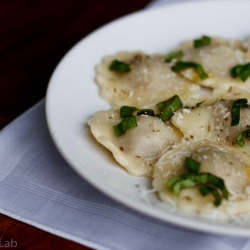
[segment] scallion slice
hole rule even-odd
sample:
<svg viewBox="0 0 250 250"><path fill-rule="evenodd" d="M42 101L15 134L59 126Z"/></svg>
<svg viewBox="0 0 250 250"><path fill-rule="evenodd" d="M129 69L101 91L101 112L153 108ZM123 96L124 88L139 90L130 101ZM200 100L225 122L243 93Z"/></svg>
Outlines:
<svg viewBox="0 0 250 250"><path fill-rule="evenodd" d="M246 130L241 132L240 133L237 138L236 141L236 143L242 147L246 144L245 143L243 139L243 138L246 134L246 137L249 141L250 139L250 129Z"/></svg>
<svg viewBox="0 0 250 250"><path fill-rule="evenodd" d="M133 112L139 109L135 108L137 107L123 106L120 108L120 117L123 118L124 118L128 117L133 116Z"/></svg>
<svg viewBox="0 0 250 250"><path fill-rule="evenodd" d="M189 183L190 187L198 186L203 185L210 185L213 187L215 187L221 190L223 198L228 199L228 192L225 186L224 181L220 178L212 174L208 173L201 173L197 174L193 173L194 174L190 173L185 176L180 176L179 175L180 179L177 179L178 177L169 180L168 186L170 190L172 190L177 194L181 189L189 187L187 183ZM188 180L191 182L184 182L184 180ZM195 183L196 183L196 185L192 185ZM174 186L178 185L177 186L177 187Z"/></svg>
<svg viewBox="0 0 250 250"><path fill-rule="evenodd" d="M163 58L165 62L169 63L170 62L175 58L179 58L183 56L183 52L182 50L178 50L180 51L173 52L164 56Z"/></svg>
<svg viewBox="0 0 250 250"><path fill-rule="evenodd" d="M125 134L128 129L133 127L137 127L137 124L136 117L132 116L130 117L124 118L118 125L114 126L113 127L114 130L117 136L118 137Z"/></svg>
<svg viewBox="0 0 250 250"><path fill-rule="evenodd" d="M137 114L138 116L142 115L155 116L154 111L155 110L149 109L142 109L138 111Z"/></svg>
<svg viewBox="0 0 250 250"><path fill-rule="evenodd" d="M188 156L185 160L184 165L188 170L188 172L176 177L172 178L168 181L168 186L169 190L173 191L176 195L180 195L179 194L182 189L199 186L200 187L200 191L203 196L208 195L206 194L210 193L215 197L214 204L215 206L219 206L221 202L222 198L227 199L228 199L228 192L225 186L223 179L220 178L210 173L198 173L200 168L200 163L196 161L189 157ZM221 190L221 194L219 193L217 189Z"/></svg>
<svg viewBox="0 0 250 250"><path fill-rule="evenodd" d="M207 36L202 36L201 39L194 40L194 48L198 48L212 44L211 43L211 38Z"/></svg>
<svg viewBox="0 0 250 250"><path fill-rule="evenodd" d="M205 101L204 99L204 101L197 103L192 107L189 107L187 106L183 108L191 109L195 109L201 106Z"/></svg>
<svg viewBox="0 0 250 250"><path fill-rule="evenodd" d="M247 80L250 75L250 63L243 65L238 65L232 68L231 70L231 74L233 78L239 77L243 82Z"/></svg>
<svg viewBox="0 0 250 250"><path fill-rule="evenodd" d="M199 189L201 191L199 192L203 195L201 196L205 196L209 194L209 190L207 186L203 186Z"/></svg>
<svg viewBox="0 0 250 250"><path fill-rule="evenodd" d="M196 69L198 76L199 74L200 79L204 80L208 78L208 76L203 69L203 67L199 64L192 62L188 62L180 61L176 63L175 66L172 67L172 70L175 72L179 72L183 70L188 68L192 68Z"/></svg>
<svg viewBox="0 0 250 250"><path fill-rule="evenodd" d="M248 100L245 98L241 98L243 99L239 99L233 103L233 105L231 109L231 118L232 116L231 126L235 126L239 124L240 118L240 108L243 107L248 107L247 102L248 104Z"/></svg>
<svg viewBox="0 0 250 250"><path fill-rule="evenodd" d="M234 67L231 69L231 74L233 78L239 77L238 76L240 73L243 67L243 65L238 65Z"/></svg>
<svg viewBox="0 0 250 250"><path fill-rule="evenodd" d="M173 190L174 185L178 182L182 180L183 180L189 176L189 173L184 173L186 174L183 174L179 176L172 178L168 181L168 186L170 190Z"/></svg>
<svg viewBox="0 0 250 250"><path fill-rule="evenodd" d="M203 101L198 103L192 108L195 109L201 106L205 101L206 100Z"/></svg>
<svg viewBox="0 0 250 250"><path fill-rule="evenodd" d="M109 69L112 71L114 71L120 73L125 73L131 71L130 66L127 64L123 62L121 62L117 60L113 60L110 65Z"/></svg>
<svg viewBox="0 0 250 250"><path fill-rule="evenodd" d="M189 172L194 173L198 173L200 168L200 163L189 157L188 156L185 160L184 165L184 167L188 169Z"/></svg>
<svg viewBox="0 0 250 250"><path fill-rule="evenodd" d="M221 190L222 192L223 198L228 199L228 192L225 186L223 179L220 178L210 173L201 173L194 176L195 180L200 184L208 184L213 186Z"/></svg>
<svg viewBox="0 0 250 250"><path fill-rule="evenodd" d="M173 191L176 195L180 195L179 194L182 189L194 187L198 185L198 183L194 180L190 178L186 178L188 179L184 179L177 182L173 187Z"/></svg>
<svg viewBox="0 0 250 250"><path fill-rule="evenodd" d="M156 105L160 112L157 116L164 122L168 121L179 108L182 107L182 102L178 95L176 95L163 102L161 102L157 104Z"/></svg>
<svg viewBox="0 0 250 250"><path fill-rule="evenodd" d="M201 194L204 196L205 196L210 193L214 196L215 200L214 199L214 204L215 206L219 206L221 203L222 199L220 194L216 189L209 186L204 186L199 189Z"/></svg>

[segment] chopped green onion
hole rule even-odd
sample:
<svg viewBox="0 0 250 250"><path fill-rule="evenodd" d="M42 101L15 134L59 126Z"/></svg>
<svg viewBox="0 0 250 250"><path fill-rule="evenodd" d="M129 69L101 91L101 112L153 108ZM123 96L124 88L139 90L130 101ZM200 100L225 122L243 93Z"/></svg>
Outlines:
<svg viewBox="0 0 250 250"><path fill-rule="evenodd" d="M182 107L182 102L178 95L176 95L163 102L156 104L156 105L160 112L157 116L164 122L168 121L179 108Z"/></svg>
<svg viewBox="0 0 250 250"><path fill-rule="evenodd" d="M215 198L214 203L215 206L219 206L220 205L222 200L221 196L217 190L217 189L210 187L208 187L208 188L210 192L214 197Z"/></svg>
<svg viewBox="0 0 250 250"><path fill-rule="evenodd" d="M134 111L139 110L135 107L126 106L122 106L120 109L120 117L123 118L124 118L132 116Z"/></svg>
<svg viewBox="0 0 250 250"><path fill-rule="evenodd" d="M193 187L200 186L200 191L203 196L205 196L209 193L211 193L214 197L215 198L214 203L215 206L219 206L223 197L224 199L228 199L228 192L225 186L223 179L220 178L210 173L198 173L198 172L200 168L200 163L195 161L191 158L187 157L185 160L184 165L188 170L188 172L176 177L172 178L168 181L168 186L169 190L173 191L176 195L180 195L179 194L182 189ZM221 189L222 197L220 194L217 189ZM249 137L250 139L250 135L249 133Z"/></svg>
<svg viewBox="0 0 250 250"><path fill-rule="evenodd" d="M186 188L187 184L188 183L189 183L190 187L195 183L197 184L193 186L206 185L211 185L221 190L223 198L228 199L228 192L225 186L224 181L220 178L212 174L208 173L203 173L197 174L193 173L189 173L185 176L179 176L180 179L177 179L178 177L173 178L169 180L168 185L169 189L171 190L175 190L176 195L181 189ZM183 182L185 180L189 180L189 182ZM174 186L178 185L177 186L177 187Z"/></svg>
<svg viewBox="0 0 250 250"><path fill-rule="evenodd" d="M245 98L241 98L243 99L239 99L233 103L233 105L231 109L231 118L232 116L231 126L235 126L239 124L240 118L240 109L241 107L245 108L243 107L248 107L247 102L248 104L248 100Z"/></svg>
<svg viewBox="0 0 250 250"><path fill-rule="evenodd" d="M170 190L173 190L174 185L181 180L183 180L189 176L189 175L190 174L187 173L183 174L179 176L172 178L168 181L168 186Z"/></svg>
<svg viewBox="0 0 250 250"><path fill-rule="evenodd" d="M200 184L209 184L220 189L222 192L223 198L228 199L228 192L225 186L223 179L220 178L210 173L201 173L194 176L195 180Z"/></svg>
<svg viewBox="0 0 250 250"><path fill-rule="evenodd" d="M208 78L208 75L204 72L203 67L199 64L192 62L186 62L180 61L176 63L175 66L172 67L172 70L175 72L179 72L184 69L188 68L192 68L196 69L198 76L199 74L200 79L202 79L203 80Z"/></svg>
<svg viewBox="0 0 250 250"><path fill-rule="evenodd" d="M241 132L240 133L237 138L236 141L236 143L242 147L246 144L245 143L243 139L243 138L246 134L246 137L249 141L250 139L250 129L246 130Z"/></svg>
<svg viewBox="0 0 250 250"><path fill-rule="evenodd" d="M202 186L199 190L203 197L204 196L205 196L209 194L209 190L207 186Z"/></svg>
<svg viewBox="0 0 250 250"><path fill-rule="evenodd" d="M222 200L221 196L217 190L216 189L209 186L204 186L200 188L200 193L204 196L205 196L210 193L214 196L215 200L214 199L214 204L215 206L219 206L220 205Z"/></svg>
<svg viewBox="0 0 250 250"><path fill-rule="evenodd" d="M181 180L174 185L173 188L173 192L177 195L179 195L180 191L185 188L188 188L197 186L198 183L195 180L191 179L185 179Z"/></svg>
<svg viewBox="0 0 250 250"><path fill-rule="evenodd" d="M205 101L206 100L203 101L198 103L192 108L195 109L202 105Z"/></svg>
<svg viewBox="0 0 250 250"><path fill-rule="evenodd" d="M198 48L212 44L211 43L211 38L207 36L202 36L202 38L200 39L194 40L194 48Z"/></svg>
<svg viewBox="0 0 250 250"><path fill-rule="evenodd" d="M243 82L247 80L250 75L250 63L243 65L238 65L232 68L231 70L231 74L233 78L239 77Z"/></svg>
<svg viewBox="0 0 250 250"><path fill-rule="evenodd" d="M243 67L243 65L238 65L234 67L231 69L231 74L233 78L239 77L238 76L240 73Z"/></svg>
<svg viewBox="0 0 250 250"><path fill-rule="evenodd" d="M173 52L164 56L163 58L165 62L169 63L170 62L175 58L179 58L183 56L183 52L182 50L178 50L180 51Z"/></svg>
<svg viewBox="0 0 250 250"><path fill-rule="evenodd" d="M187 168L189 172L194 173L198 173L200 168L200 163L196 161L191 158L187 157L185 160L184 165L185 168Z"/></svg>
<svg viewBox="0 0 250 250"><path fill-rule="evenodd" d="M201 106L205 101L206 100L203 101L196 104L192 107L189 107L187 106L183 108L191 109L195 109Z"/></svg>
<svg viewBox="0 0 250 250"><path fill-rule="evenodd" d="M137 114L138 116L142 115L155 116L154 111L155 110L149 109L142 109L138 111Z"/></svg>
<svg viewBox="0 0 250 250"><path fill-rule="evenodd" d="M113 126L113 128L117 136L118 137L125 134L128 129L133 127L137 127L137 122L135 117L133 116L125 118L118 124L119 125Z"/></svg>
<svg viewBox="0 0 250 250"><path fill-rule="evenodd" d="M123 62L121 62L117 60L113 60L109 68L112 72L113 71L120 73L125 73L130 71L131 70L129 65Z"/></svg>

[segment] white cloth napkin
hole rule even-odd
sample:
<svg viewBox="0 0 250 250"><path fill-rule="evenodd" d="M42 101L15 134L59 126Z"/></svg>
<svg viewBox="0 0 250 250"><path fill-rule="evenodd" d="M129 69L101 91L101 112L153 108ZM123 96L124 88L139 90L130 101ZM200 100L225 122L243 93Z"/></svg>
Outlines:
<svg viewBox="0 0 250 250"><path fill-rule="evenodd" d="M197 232L179 227L153 219L132 210L110 199L91 186L75 173L59 154L52 141L48 132L45 117L44 99L1 131L0 136L0 212L19 220L60 236L96 249L143 250L151 249L200 250L209 250L213 249L224 250L245 250L250 249L250 244L247 238L223 236ZM152 3L149 7L153 7L160 4L173 1L164 0Z"/></svg>

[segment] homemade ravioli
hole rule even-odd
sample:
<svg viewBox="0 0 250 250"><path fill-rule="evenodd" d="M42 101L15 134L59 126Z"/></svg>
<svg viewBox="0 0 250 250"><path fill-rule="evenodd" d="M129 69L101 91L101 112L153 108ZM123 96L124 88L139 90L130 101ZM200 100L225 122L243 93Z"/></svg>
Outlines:
<svg viewBox="0 0 250 250"><path fill-rule="evenodd" d="M230 43L222 39L217 38L213 38L211 44L200 48L195 48L189 43L183 46L184 54L181 59L182 61L193 62L201 65L208 76L208 78L202 80L197 73L195 69L191 68L185 69L180 72L181 75L192 82L199 83L200 85L214 89L213 98L221 99L223 98L232 100L236 98L250 98L250 78L244 82L237 78L233 78L231 74L231 69L237 65L243 65L250 62L250 55L241 43L236 41Z"/></svg>
<svg viewBox="0 0 250 250"><path fill-rule="evenodd" d="M127 170L129 174L136 176L146 176L152 179L153 190L162 201L183 210L204 214L217 215L222 218L250 212L250 108L247 103L250 99L250 42L230 41L225 39L203 36L197 40L184 42L181 47L166 55L148 55L142 52L122 52L115 55L105 57L96 69L96 78L101 97L108 101L113 109L97 112L88 122L95 139L110 150L117 162ZM125 105L127 110L132 110L128 117L134 120L133 126L120 129L121 120L120 111ZM192 172L192 166L186 167L187 160L199 166L199 172ZM232 109L236 102L243 102L237 112L233 114ZM136 111L140 110L137 116Z"/></svg>
<svg viewBox="0 0 250 250"><path fill-rule="evenodd" d="M134 106L141 108L151 106L160 101L164 101L177 93L185 104L193 104L198 100L202 101L204 98L208 98L207 93L203 93L200 86L189 81L172 71L170 66L162 60L162 56L152 55L147 55L141 52L132 53L124 52L116 55L106 57L96 70L97 74L96 80L100 88L100 95L114 107L120 107L125 105ZM131 70L130 72L123 73L119 73L109 70L110 66L113 60L117 60L126 63L130 66Z"/></svg>
<svg viewBox="0 0 250 250"><path fill-rule="evenodd" d="M201 213L212 213L215 209L221 213L221 215L233 215L248 212L250 211L250 203L249 190L250 190L248 173L249 165L249 156L240 152L236 149L217 143L204 140L202 141L193 141L177 143L171 148L162 153L154 168L153 178L153 186L158 192L161 199L165 202L181 209ZM210 194L203 197L199 190L199 186L185 189L182 190L178 196L169 190L168 185L168 181L172 178L180 175L188 171L184 167L184 161L186 157L191 157L202 165L200 171L202 173L210 173L223 179L229 193L228 200L223 199L221 205L216 209L213 203L215 198Z"/></svg>
<svg viewBox="0 0 250 250"><path fill-rule="evenodd" d="M184 108L175 113L171 120L174 125L181 130L185 138L190 139L208 139L221 142L227 145L235 146L239 148L243 151L250 155L250 144L249 140L245 140L246 144L242 148L236 144L236 140L239 135L239 133L250 128L250 109L245 107L240 108L240 120L238 126L231 126L231 109L233 105L234 101L226 100L216 101L213 105L203 105L195 109L190 109Z"/></svg>
<svg viewBox="0 0 250 250"><path fill-rule="evenodd" d="M147 115L140 116L136 116L137 124L139 126L128 129L124 135L117 137L114 131L113 127L121 122L120 114L118 109L109 109L111 110L97 112L94 116L94 118L89 119L88 124L90 125L91 131L95 138L99 142L112 152L114 157L131 175L138 176L151 176L153 165L156 161L159 155L163 150L177 141L180 141L182 134L173 127L174 126L164 124L158 117L146 116Z"/></svg>

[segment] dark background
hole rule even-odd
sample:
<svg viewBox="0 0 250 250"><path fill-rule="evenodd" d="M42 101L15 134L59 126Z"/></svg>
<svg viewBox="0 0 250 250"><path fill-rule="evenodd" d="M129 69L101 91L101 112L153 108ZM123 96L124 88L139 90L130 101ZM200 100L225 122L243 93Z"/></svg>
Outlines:
<svg viewBox="0 0 250 250"><path fill-rule="evenodd" d="M34 104L45 95L48 82L53 71L59 61L68 50L78 41L92 31L106 23L126 14L142 9L150 0L128 0L124 1L104 0L94 0L90 1L84 0L1 0L0 3L0 129L6 125L16 117Z"/></svg>
<svg viewBox="0 0 250 250"><path fill-rule="evenodd" d="M136 11L145 7L151 1L147 0L125 0L127 1L101 0L28 0L0 0L0 129L9 123L15 118L45 96L47 86L51 75L58 62L69 49L78 41L92 31L110 21L129 13ZM12 239L19 243L15 249L90 249L85 247L53 235L33 227L0 214L0 236L1 244Z"/></svg>

